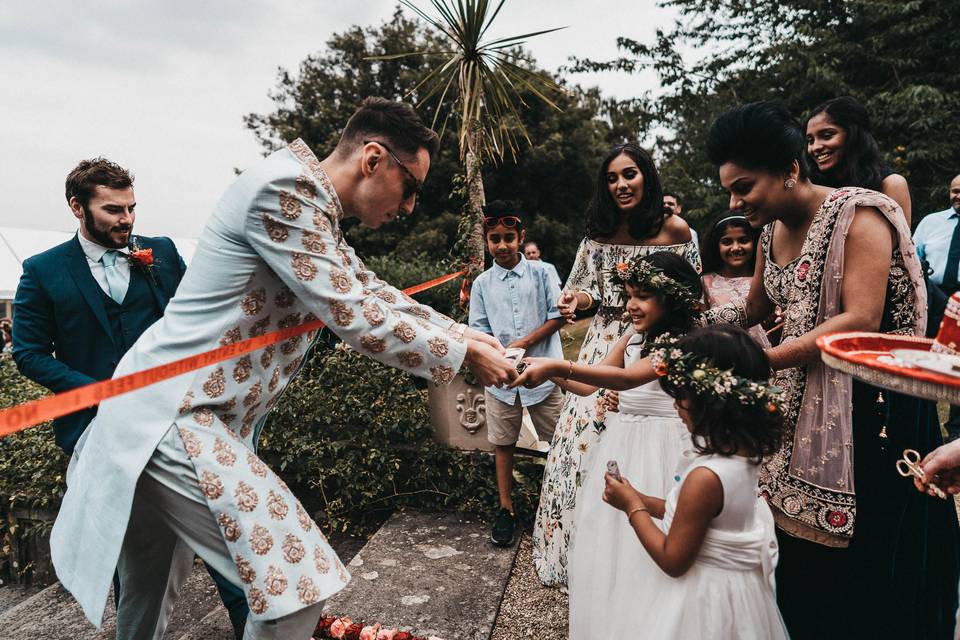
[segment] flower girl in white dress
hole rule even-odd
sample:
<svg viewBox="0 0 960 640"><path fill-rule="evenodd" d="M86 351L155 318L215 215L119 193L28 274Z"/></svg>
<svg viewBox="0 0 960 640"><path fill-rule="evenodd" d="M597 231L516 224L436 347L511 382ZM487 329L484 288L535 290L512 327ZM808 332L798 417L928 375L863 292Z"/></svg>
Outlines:
<svg viewBox="0 0 960 640"><path fill-rule="evenodd" d="M591 450L588 463L581 467L589 472L578 480L584 484L574 513L568 569L570 608L570 639L610 638L612 599L623 599L628 613L633 604L629 592L620 588L643 580L643 576L661 572L637 541L628 521L602 501L607 460L617 458L620 469L642 492L661 496L675 484L674 477L683 451L692 447L687 429L675 409L673 399L663 391L651 364L644 357L657 340L691 331L700 312L702 291L699 276L687 261L673 253L657 252L621 265L611 277L623 283L627 296L626 308L636 333L623 337L599 365L577 365L574 372L566 361L528 358L528 375L537 376L542 369L555 369L569 378L553 377L556 384L577 395L590 395L599 387L624 390L619 394L619 412L608 414L604 436Z"/></svg>
<svg viewBox="0 0 960 640"><path fill-rule="evenodd" d="M573 637L600 638L616 630L633 629L633 636L648 639L694 638L775 640L788 637L774 599L773 577L777 552L772 513L758 493L757 485L760 460L778 450L784 432L778 390L768 386L769 363L765 355L744 330L730 326L714 326L692 332L673 345L654 353L651 359L665 391L675 399L678 411L692 436L693 452L665 500L637 491L627 478L608 473L603 499L624 513L641 545L663 572L651 575L645 570L616 584L616 594L597 593L594 608L610 603L609 617L602 629Z"/></svg>

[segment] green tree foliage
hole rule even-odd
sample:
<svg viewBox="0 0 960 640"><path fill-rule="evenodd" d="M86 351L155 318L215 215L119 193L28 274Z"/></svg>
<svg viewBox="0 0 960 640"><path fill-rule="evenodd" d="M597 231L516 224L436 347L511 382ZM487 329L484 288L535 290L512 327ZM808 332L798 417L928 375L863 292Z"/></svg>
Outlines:
<svg viewBox="0 0 960 640"><path fill-rule="evenodd" d="M865 104L872 117L874 132L886 161L907 178L911 187L915 222L922 214L945 208L948 181L960 170L960 77L955 68L960 55L960 3L935 0L667 0L661 3L679 10L680 18L671 30L659 30L652 44L624 38L617 39L624 56L611 62L577 61L572 70L617 69L628 72L653 67L661 82L663 94L638 96L637 107L651 115L655 124L670 132L656 139L666 185L685 194L689 211L702 218L724 211L729 201L719 191L714 171L705 158L703 141L713 119L724 109L743 102L764 99L781 99L802 119L822 100L850 94Z"/></svg>
<svg viewBox="0 0 960 640"><path fill-rule="evenodd" d="M568 269L583 233L583 212L592 191L599 162L612 142L637 136L633 118L622 116L618 102L602 99L598 91L568 84L553 75L566 91L554 99L559 111L525 90L520 92L524 104L518 111L531 143L521 144L516 158L482 168L487 199L513 199L529 218L529 239L538 241L546 259L557 264L562 273ZM322 157L333 149L343 125L362 98L373 95L420 104L422 97L415 88L436 62L430 56L374 59L383 55L442 49L442 42L427 26L407 18L397 9L390 19L375 27L355 27L330 37L323 51L304 59L296 75L281 69L276 87L271 94L276 110L266 114L249 114L245 121L268 152L297 137L301 137ZM411 216L375 231L354 227L346 230L351 243L368 262L372 256L390 256L391 260L406 262L414 255L423 254L436 258L446 258L458 237L456 221L467 197L456 132L445 133L417 208ZM439 107L438 122L448 115L434 99L417 108L426 122L431 122Z"/></svg>

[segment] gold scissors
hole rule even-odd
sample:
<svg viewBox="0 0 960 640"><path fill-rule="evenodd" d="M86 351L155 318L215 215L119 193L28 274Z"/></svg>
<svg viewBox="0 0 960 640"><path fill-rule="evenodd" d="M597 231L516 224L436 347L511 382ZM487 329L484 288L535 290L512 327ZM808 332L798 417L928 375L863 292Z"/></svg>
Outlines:
<svg viewBox="0 0 960 640"><path fill-rule="evenodd" d="M897 472L904 477L915 477L927 486L933 490L936 496L942 499L946 499L947 495L934 483L925 481L926 476L919 464L920 460L920 455L917 451L910 449L904 450L902 459L896 461Z"/></svg>

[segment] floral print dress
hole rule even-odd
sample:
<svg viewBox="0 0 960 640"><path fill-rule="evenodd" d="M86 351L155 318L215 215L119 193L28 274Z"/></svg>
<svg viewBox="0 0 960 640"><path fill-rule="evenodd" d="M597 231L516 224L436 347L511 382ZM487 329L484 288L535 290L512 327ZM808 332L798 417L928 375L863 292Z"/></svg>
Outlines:
<svg viewBox="0 0 960 640"><path fill-rule="evenodd" d="M597 412L597 394L585 397L567 393L547 459L533 537L533 557L539 578L544 585L563 587L567 581L567 553L573 526L573 514L582 480L586 475L589 451L598 440L604 428L603 414ZM597 312L587 332L578 357L578 363L591 364L600 362L631 325L622 318L625 309L622 286L611 281L609 277L617 264L660 251L672 251L684 257L700 272L700 258L696 244L692 241L674 245L632 245L606 244L585 238L579 247L572 271L564 290L581 290L593 297Z"/></svg>

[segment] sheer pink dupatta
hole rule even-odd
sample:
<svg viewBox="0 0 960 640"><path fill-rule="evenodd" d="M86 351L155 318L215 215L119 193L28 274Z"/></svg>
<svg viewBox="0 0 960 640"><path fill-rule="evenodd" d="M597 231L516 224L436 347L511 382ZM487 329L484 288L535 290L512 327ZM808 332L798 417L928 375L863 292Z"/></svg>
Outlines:
<svg viewBox="0 0 960 640"><path fill-rule="evenodd" d="M852 381L849 375L838 372L818 361L808 366L803 401L794 436L794 445L789 465L789 474L807 483L832 492L854 494L852 426ZM905 326L893 328L895 332L923 335L926 324L926 290L908 225L901 208L886 195L860 189L857 194L846 201L841 210L826 256L816 325L840 313L845 241L858 206L873 207L880 211L896 232L896 248L901 257L890 269L903 268L906 273L900 279L913 290L906 293L914 306L912 317L902 322Z"/></svg>

